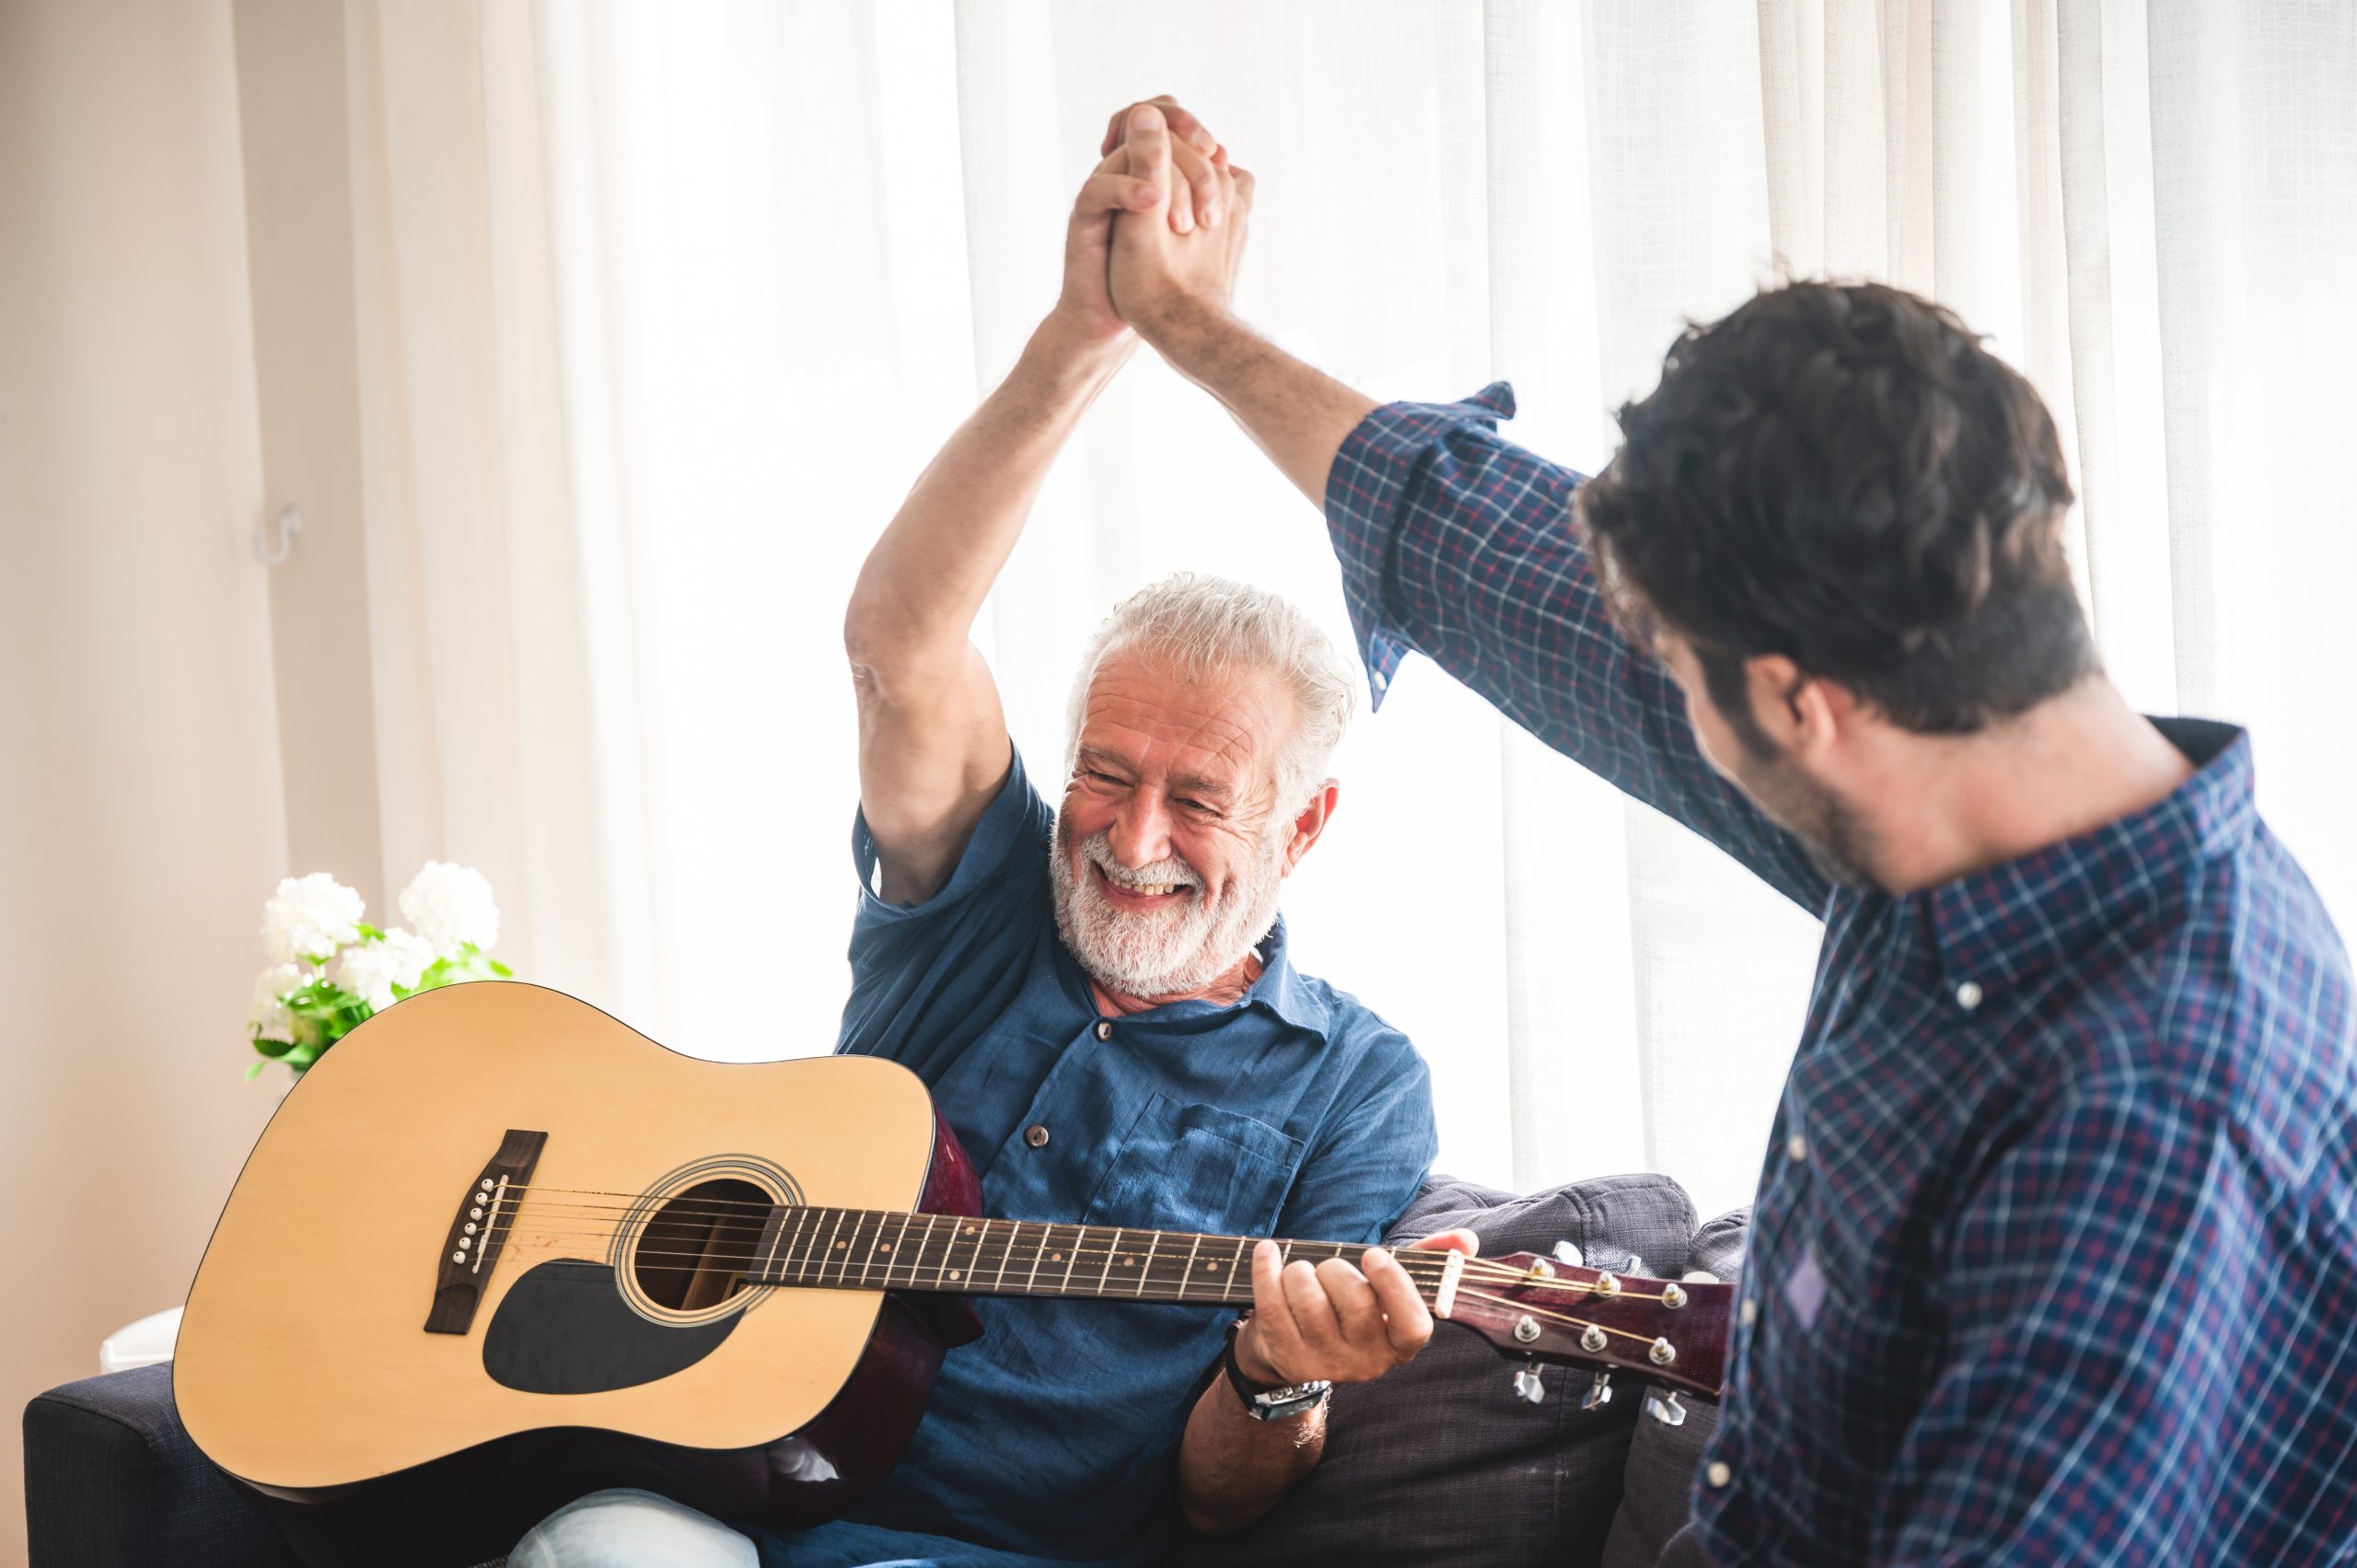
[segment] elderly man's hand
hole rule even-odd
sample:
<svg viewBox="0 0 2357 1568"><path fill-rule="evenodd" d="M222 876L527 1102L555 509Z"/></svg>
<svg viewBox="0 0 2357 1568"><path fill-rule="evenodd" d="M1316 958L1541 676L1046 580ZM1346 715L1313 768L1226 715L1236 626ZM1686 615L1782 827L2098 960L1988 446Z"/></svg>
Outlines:
<svg viewBox="0 0 2357 1568"><path fill-rule="evenodd" d="M1277 1244L1262 1240L1253 1254L1254 1310L1236 1342L1237 1361L1246 1376L1260 1383L1281 1385L1316 1381L1353 1382L1371 1380L1412 1359L1431 1337L1434 1320L1407 1271L1384 1248L1369 1248L1359 1269L1338 1258L1313 1266L1303 1260L1281 1267ZM1419 1249L1478 1252L1478 1239L1469 1231L1454 1230L1414 1243Z"/></svg>
<svg viewBox="0 0 2357 1568"><path fill-rule="evenodd" d="M1255 184L1252 174L1229 164L1225 149L1215 145L1207 157L1199 141L1178 132L1159 101L1133 105L1125 114L1121 144L1110 156L1126 156L1128 174L1155 188L1157 205L1129 210L1113 226L1109 273L1110 301L1120 316L1153 341L1163 328L1191 311L1225 315L1247 236ZM1208 141L1210 136L1189 116L1185 122Z"/></svg>

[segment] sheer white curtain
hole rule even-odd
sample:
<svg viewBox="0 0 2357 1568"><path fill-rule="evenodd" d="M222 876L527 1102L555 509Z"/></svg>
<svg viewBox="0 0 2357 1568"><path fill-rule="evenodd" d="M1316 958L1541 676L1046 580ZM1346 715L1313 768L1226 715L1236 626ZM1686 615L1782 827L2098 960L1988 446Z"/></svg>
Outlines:
<svg viewBox="0 0 2357 1568"><path fill-rule="evenodd" d="M1518 439L1584 468L1609 455L1611 406L1649 386L1680 322L1725 311L1779 271L1887 278L1953 302L2041 386L2074 449L2076 558L2107 659L2140 703L2238 717L2257 727L2264 807L2339 909L2357 919L2357 832L2344 808L2357 687L2341 608L2357 589L2357 542L2331 485L2357 403L2346 280L2357 276L2357 12L2333 0L2229 7L2121 0L1894 0L1086 4L395 5L350 0L372 601L389 868L437 853L484 865L505 897L517 964L689 1051L743 1058L826 1050L845 981L853 721L836 629L856 563L935 446L1003 369L1053 293L1062 215L1115 105L1168 90L1201 111L1262 180L1241 309L1281 342L1376 395L1447 399L1507 375L1521 394ZM1707 1209L1743 1201L1801 1016L1817 928L1704 845L1544 751L1428 665L1414 665L1341 755L1342 812L1287 894L1301 959L1409 1029L1434 1067L1446 1167L1521 1186L1635 1166L1678 1174ZM1120 596L1180 566L1258 578L1348 633L1319 522L1208 402L1142 354L1062 461L981 627L1021 747L1050 773L1079 640Z"/></svg>

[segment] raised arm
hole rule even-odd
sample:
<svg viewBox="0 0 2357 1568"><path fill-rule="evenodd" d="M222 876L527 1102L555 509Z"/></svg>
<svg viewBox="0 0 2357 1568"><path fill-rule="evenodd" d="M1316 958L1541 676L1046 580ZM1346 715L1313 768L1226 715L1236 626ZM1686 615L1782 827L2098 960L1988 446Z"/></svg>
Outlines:
<svg viewBox="0 0 2357 1568"><path fill-rule="evenodd" d="M1046 472L1078 419L1126 357L1129 346L1076 337L1052 319L1037 331L1014 369L930 463L861 569L843 630L857 697L861 806L879 854L884 899L898 903L920 901L942 886L1010 764L1010 742L1001 703L987 665L969 638L973 621L1021 530Z"/></svg>
<svg viewBox="0 0 2357 1568"><path fill-rule="evenodd" d="M1110 275L1113 304L1176 369L1216 397L1283 471L1325 512L1377 705L1406 651L1422 651L1549 745L1710 839L1815 913L1830 889L1799 842L1770 820L1701 757L1678 685L1612 624L1570 511L1579 476L1499 438L1492 425L1513 409L1503 385L1465 404L1381 406L1260 338L1227 308L1228 292L1254 188L1249 174L1233 171L1237 233L1223 242L1127 217L1115 224ZM1171 141L1155 109L1143 105L1130 112L1126 146L1138 171L1155 168Z"/></svg>
<svg viewBox="0 0 2357 1568"><path fill-rule="evenodd" d="M1014 368L923 471L864 564L846 611L843 633L858 700L861 805L880 861L883 897L893 903L920 901L944 884L1010 764L1010 740L995 684L970 636L974 619L1016 542L1051 465L1083 413L1134 349L1134 336L1110 308L1105 286L1107 248L1114 212L1151 206L1162 221L1191 223L1191 187L1167 209L1164 191L1123 172L1128 156L1117 150L1093 173L1075 203L1068 227L1063 289L1055 308L1034 333Z"/></svg>

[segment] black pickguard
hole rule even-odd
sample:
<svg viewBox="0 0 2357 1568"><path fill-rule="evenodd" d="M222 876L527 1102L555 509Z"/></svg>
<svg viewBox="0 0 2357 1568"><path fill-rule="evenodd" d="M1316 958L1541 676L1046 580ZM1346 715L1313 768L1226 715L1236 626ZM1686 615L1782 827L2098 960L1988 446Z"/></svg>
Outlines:
<svg viewBox="0 0 2357 1568"><path fill-rule="evenodd" d="M672 1327L653 1322L634 1312L621 1297L610 1265L559 1259L538 1265L520 1277L503 1300L483 1339L484 1369L496 1383L521 1391L550 1394L586 1394L638 1386L668 1376L702 1360L729 1337L741 1314L733 1312L704 1325Z"/></svg>

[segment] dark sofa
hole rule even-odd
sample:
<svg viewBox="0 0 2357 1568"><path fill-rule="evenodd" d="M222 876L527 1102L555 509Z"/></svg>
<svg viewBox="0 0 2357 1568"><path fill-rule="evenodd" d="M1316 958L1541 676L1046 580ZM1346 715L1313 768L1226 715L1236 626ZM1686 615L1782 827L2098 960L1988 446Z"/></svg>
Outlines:
<svg viewBox="0 0 2357 1568"><path fill-rule="evenodd" d="M1380 1562L1654 1568L1686 1514L1688 1492L1714 1412L1699 1405L1675 1428L1644 1416L1645 1389L1622 1373L1608 1404L1582 1409L1590 1376L1578 1369L1548 1368L1538 1405L1513 1392L1513 1365L1476 1336L1445 1328L1417 1362L1378 1382L1338 1389L1326 1459L1308 1480L1254 1527L1236 1537L1174 1541L1173 1561L1183 1568ZM171 1405L168 1365L68 1383L34 1399L24 1416L29 1568L302 1568L259 1504L195 1451ZM1480 1235L1485 1253L1548 1252L1559 1239L1573 1242L1592 1263L1673 1277L1695 1268L1731 1279L1739 1266L1746 1216L1741 1211L1700 1225L1686 1192L1664 1176L1622 1176L1585 1180L1524 1197L1437 1177L1394 1230L1399 1242L1462 1225Z"/></svg>

